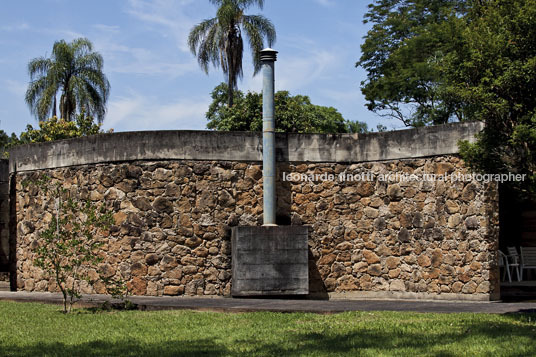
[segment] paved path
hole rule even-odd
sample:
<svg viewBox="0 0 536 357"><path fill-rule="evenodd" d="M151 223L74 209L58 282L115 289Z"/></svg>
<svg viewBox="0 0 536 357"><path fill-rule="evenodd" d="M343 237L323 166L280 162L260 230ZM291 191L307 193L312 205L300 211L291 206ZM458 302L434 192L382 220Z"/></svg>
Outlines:
<svg viewBox="0 0 536 357"><path fill-rule="evenodd" d="M160 297L142 297L137 296L128 298L142 309L151 310L186 309L206 311L244 312L261 311L329 313L335 313L347 311L405 311L447 313L465 312L482 313L500 313L531 312L536 313L536 302L505 303L499 302L458 302L411 300L313 300L300 299L232 298ZM58 304L62 302L61 295L53 293L8 292L0 291L0 300L7 300L32 302L41 302ZM104 295L84 295L82 305L97 305L105 301L110 301L111 297Z"/></svg>

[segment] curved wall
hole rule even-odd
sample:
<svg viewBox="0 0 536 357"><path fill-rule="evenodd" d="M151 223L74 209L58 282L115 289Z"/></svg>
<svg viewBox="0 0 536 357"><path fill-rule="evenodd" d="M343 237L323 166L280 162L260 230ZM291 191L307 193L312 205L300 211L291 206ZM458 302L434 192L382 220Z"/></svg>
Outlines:
<svg viewBox="0 0 536 357"><path fill-rule="evenodd" d="M439 181L384 181L379 178L383 174L466 173L463 163L456 155L458 139L471 139L481 127L478 123L469 123L363 135L278 135L278 223L309 226L310 291L316 296L349 297L369 296L460 299L480 300L494 298L498 292L497 256L497 191L495 186L474 181L452 183ZM185 132L167 131L113 134L20 147L11 152L10 169L16 181L17 267L17 288L32 291L56 290L54 283L33 265L32 245L38 244L39 232L51 217L49 199L31 187L23 187L22 181L45 173L81 198L105 203L114 213L115 224L104 241L101 253L104 261L93 275L120 276L127 280L134 293L140 295L229 295L232 282L231 270L230 229L234 225L262 225L262 140L258 133ZM282 180L292 174L371 175L375 178L361 181L321 180L316 181ZM98 284L93 288L85 285L84 293L104 291Z"/></svg>
<svg viewBox="0 0 536 357"><path fill-rule="evenodd" d="M67 140L18 146L10 150L10 172L31 171L31 170L113 162L124 162L140 160L212 160L235 161L262 161L262 133L248 132L177 131L147 131L145 132L125 132L99 135ZM470 122L379 133L359 134L290 134L278 133L276 139L276 154L279 162L357 162L391 160L453 154L458 153L458 140L474 140L474 135L484 127L481 122Z"/></svg>

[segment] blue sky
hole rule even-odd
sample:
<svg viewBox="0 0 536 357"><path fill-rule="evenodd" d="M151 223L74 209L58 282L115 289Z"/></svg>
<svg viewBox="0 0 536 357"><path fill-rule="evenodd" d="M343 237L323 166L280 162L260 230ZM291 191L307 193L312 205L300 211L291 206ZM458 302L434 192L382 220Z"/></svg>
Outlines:
<svg viewBox="0 0 536 357"><path fill-rule="evenodd" d="M0 18L0 129L19 134L29 124L38 124L25 104L24 96L29 80L27 65L32 58L49 55L54 42L61 39L68 41L78 37L87 37L104 59L104 71L112 86L103 128L118 131L149 130L205 129L207 122L204 115L210 102L210 91L225 78L218 69L211 69L208 76L200 69L194 56L189 52L186 42L189 31L196 23L215 15L215 7L207 0L114 0L20 0L3 2ZM360 45L369 26L361 24L369 0L266 0L264 10L249 8L248 14L261 13L273 21L277 31L277 41L273 47L279 52L276 68L276 90L288 90L293 94L309 95L313 103L337 108L346 119L365 121L374 129L379 122L390 128L398 128L402 125L395 121L382 119L367 110L359 87L366 74L363 70L354 66L360 55ZM251 57L247 54L244 58L244 79L238 84L241 90L261 91L261 76L252 77Z"/></svg>

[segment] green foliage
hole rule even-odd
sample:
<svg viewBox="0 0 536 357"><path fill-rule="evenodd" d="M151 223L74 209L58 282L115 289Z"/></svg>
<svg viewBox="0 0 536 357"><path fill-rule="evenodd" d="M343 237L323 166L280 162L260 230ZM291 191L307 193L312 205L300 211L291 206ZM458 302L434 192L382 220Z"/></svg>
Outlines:
<svg viewBox="0 0 536 357"><path fill-rule="evenodd" d="M0 130L0 156L3 158L8 158L9 156L7 149L19 143L19 140L14 132L9 137L5 132L4 130Z"/></svg>
<svg viewBox="0 0 536 357"><path fill-rule="evenodd" d="M264 47L264 38L266 38L268 46L272 46L276 38L275 28L270 20L260 15L246 15L245 12L250 6L255 5L262 9L264 0L209 0L218 7L217 13L215 18L205 20L192 28L188 38L188 42L191 52L196 56L202 69L207 73L210 63L216 68L220 67L227 77L228 91L228 105L233 106L233 92L237 87L237 80L242 77L243 40L242 33L244 33L251 49L255 74L260 70L260 52Z"/></svg>
<svg viewBox="0 0 536 357"><path fill-rule="evenodd" d="M383 132L387 131L387 127L381 124L378 124L376 128L377 130L377 132Z"/></svg>
<svg viewBox="0 0 536 357"><path fill-rule="evenodd" d="M347 129L349 133L367 133L368 131L368 127L367 123L363 122L355 121L346 121Z"/></svg>
<svg viewBox="0 0 536 357"><path fill-rule="evenodd" d="M102 308L106 310L116 309L123 310L132 310L137 308L137 305L130 301L128 297L131 293L127 283L122 277L103 277L99 278L104 285L107 294L112 296L112 297L121 301L120 303L113 303L107 302L103 303Z"/></svg>
<svg viewBox="0 0 536 357"><path fill-rule="evenodd" d="M95 123L93 117L87 115L83 112L75 116L75 121L68 121L54 117L39 122L38 130L31 125L27 125L26 130L21 134L19 139L14 132L10 137L2 130L0 130L0 148L2 155L6 158L9 156L8 149L17 145L52 141L79 137L99 134L103 132L100 124ZM113 133L113 128L108 131Z"/></svg>
<svg viewBox="0 0 536 357"><path fill-rule="evenodd" d="M75 121L68 121L54 117L39 122L39 129L34 129L31 125L27 125L26 131L21 133L20 138L17 143L20 144L43 142L59 140L97 134L102 133L101 124L94 123L93 118L82 113L76 116Z"/></svg>
<svg viewBox="0 0 536 357"><path fill-rule="evenodd" d="M459 0L376 0L369 8L364 21L373 23L373 27L367 34L361 48L362 56L355 66L362 66L367 72L367 80L362 82L362 92L365 96L368 109L382 116L399 119L407 126L418 126L445 123L454 119L462 121L466 119L462 106L444 93L441 85L442 78L437 66L438 59L452 50L461 31L459 18L465 14L467 1Z"/></svg>
<svg viewBox="0 0 536 357"><path fill-rule="evenodd" d="M445 56L441 63L441 70L445 80L446 92L456 100L464 103L465 109L473 119L485 122L486 126L475 144L461 143L461 155L476 170L485 172L500 173L512 172L527 175L528 180L521 183L508 183L525 199L536 199L536 93L534 89L536 85L536 0L491 0L475 3L464 20L466 25L456 50Z"/></svg>
<svg viewBox="0 0 536 357"><path fill-rule="evenodd" d="M65 313L70 312L75 301L80 298L80 281L85 280L92 284L88 274L88 269L95 266L102 260L97 253L98 248L102 245L98 240L99 235L103 234L113 223L113 218L111 212L107 212L103 205L98 206L90 201L83 201L71 196L70 192L62 187L60 182L53 183L48 176L43 176L35 182L24 182L24 186L35 185L43 194L48 196L54 204L54 211L48 213L52 216L46 228L39 232L40 243L34 248L35 258L34 264L42 269L54 279L63 296L63 307Z"/></svg>
<svg viewBox="0 0 536 357"><path fill-rule="evenodd" d="M536 198L536 169L535 165L536 135L536 17L536 0L377 0L370 7L365 19L374 23L362 46L362 56L358 64L367 69L368 75L362 90L366 97L369 109L381 114L397 118L412 126L443 123L454 119L483 121L486 125L475 144L465 142L460 144L461 155L474 170L489 173L505 173L526 174L529 179L521 183L508 183L524 198Z"/></svg>
<svg viewBox="0 0 536 357"><path fill-rule="evenodd" d="M320 106L312 104L309 97L301 95L291 96L288 91L278 91L275 95L276 131L281 132L304 133L328 133L367 132L367 123L345 121L343 117L335 108ZM228 97L227 84L221 83L211 93L212 101L206 114L208 121L207 128L216 130L229 131L262 131L262 93L249 92L245 95L240 91L235 92L234 105L230 107L226 104Z"/></svg>
<svg viewBox="0 0 536 357"><path fill-rule="evenodd" d="M88 39L78 38L69 43L63 40L55 42L52 51L51 58L40 57L31 60L27 67L31 81L28 87L25 98L28 105L33 114L41 121L50 116L56 116L56 94L61 91L59 106L60 118L70 121L74 119L77 111L81 112L85 110L88 114L97 118L100 124L104 118L106 105L110 90L110 84L102 71L103 67L103 60L101 55L93 51L92 43Z"/></svg>

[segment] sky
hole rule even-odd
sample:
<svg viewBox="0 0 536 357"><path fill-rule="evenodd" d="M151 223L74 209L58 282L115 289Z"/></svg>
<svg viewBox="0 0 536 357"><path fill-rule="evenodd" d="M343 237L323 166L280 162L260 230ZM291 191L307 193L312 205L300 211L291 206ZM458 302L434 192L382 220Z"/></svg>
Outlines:
<svg viewBox="0 0 536 357"><path fill-rule="evenodd" d="M69 42L78 37L87 37L104 59L104 72L112 86L102 129L117 131L158 130L205 130L207 121L205 115L211 101L210 94L213 88L225 79L220 69L211 68L208 76L202 71L187 45L187 39L190 29L203 20L215 16L216 7L206 0L3 0L0 15L0 128L6 132L20 134L29 123L35 127L38 123L26 105L24 96L30 79L27 70L28 62L34 58L50 55L54 42L63 39ZM277 40L272 47L280 52L275 66L276 90L288 90L293 95L300 94L309 96L313 104L336 107L346 119L364 121L372 128L381 123L391 129L402 128L401 123L382 118L367 110L360 89L360 82L366 78L365 70L354 66L360 55L360 44L371 25L361 23L369 0L266 0L263 10L253 7L248 9L247 14L261 14L272 20L277 32ZM240 90L261 92L262 87L262 75L254 76L248 48L244 57L244 77L238 85Z"/></svg>

